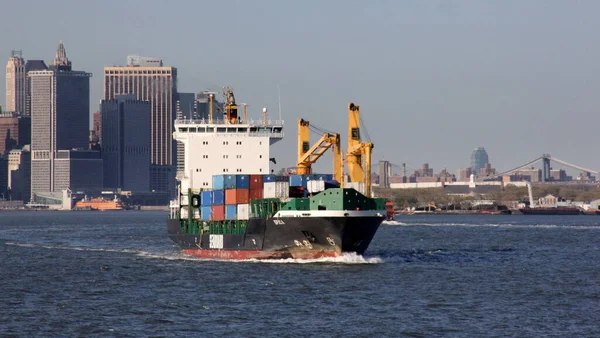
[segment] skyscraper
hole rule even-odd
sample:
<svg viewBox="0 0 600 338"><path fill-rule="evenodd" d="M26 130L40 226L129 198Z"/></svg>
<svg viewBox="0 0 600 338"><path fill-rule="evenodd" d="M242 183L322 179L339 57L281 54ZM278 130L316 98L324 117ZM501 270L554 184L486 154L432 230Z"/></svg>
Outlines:
<svg viewBox="0 0 600 338"><path fill-rule="evenodd" d="M175 193L176 155L176 147L173 137L173 125L176 115L177 87L177 68L168 66L164 66L161 59L133 56L129 56L127 66L104 67L104 100L113 100L117 95L134 94L138 100L150 102L151 109L150 116L150 150L151 166L150 189L157 192L167 192L172 195Z"/></svg>
<svg viewBox="0 0 600 338"><path fill-rule="evenodd" d="M488 155L486 151L483 147L478 147L473 150L473 151L471 155L471 164L470 166L472 171L475 175L479 175L481 168L485 168L485 164L489 162Z"/></svg>
<svg viewBox="0 0 600 338"><path fill-rule="evenodd" d="M149 102L137 100L134 94L118 96L111 100L102 100L100 107L102 122L102 154L104 170L104 189L120 189L128 191L143 192L150 192L150 114L151 108Z"/></svg>
<svg viewBox="0 0 600 338"><path fill-rule="evenodd" d="M27 116L31 116L31 80L28 74L31 71L36 71L47 70L48 68L43 60L27 60L25 66L25 71L27 75L26 80L26 102L25 113Z"/></svg>
<svg viewBox="0 0 600 338"><path fill-rule="evenodd" d="M71 63L67 58L64 46L61 40L54 61L48 70L30 71L28 75L31 83L31 109L32 131L31 150L32 154L31 185L32 192L57 192L68 187L75 189L71 182L72 174L82 174L70 172L72 163L84 163L88 158L97 162L99 155L89 154L70 154L71 149L80 149L87 150L89 146L89 123L90 73L71 70ZM99 179L101 184L101 177L94 177L89 180ZM56 166L60 163L61 167Z"/></svg>
<svg viewBox="0 0 600 338"><path fill-rule="evenodd" d="M25 62L22 56L22 51L12 51L11 57L9 59L6 68L6 110L11 111L15 111L21 113L26 113L26 77Z"/></svg>

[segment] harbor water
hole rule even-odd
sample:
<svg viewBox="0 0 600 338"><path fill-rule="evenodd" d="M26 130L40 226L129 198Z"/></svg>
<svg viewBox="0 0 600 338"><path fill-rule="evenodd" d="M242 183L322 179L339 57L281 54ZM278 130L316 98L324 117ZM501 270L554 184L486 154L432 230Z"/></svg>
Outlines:
<svg viewBox="0 0 600 338"><path fill-rule="evenodd" d="M220 336L271 337L321 336L328 337L599 337L600 330L600 216L446 216L438 215L406 216L381 227L364 257L354 255L313 261L284 260L269 262L247 261L238 262L208 261L185 257L166 235L166 213L129 211L105 212L82 211L78 212L0 212L0 337L216 337Z"/></svg>

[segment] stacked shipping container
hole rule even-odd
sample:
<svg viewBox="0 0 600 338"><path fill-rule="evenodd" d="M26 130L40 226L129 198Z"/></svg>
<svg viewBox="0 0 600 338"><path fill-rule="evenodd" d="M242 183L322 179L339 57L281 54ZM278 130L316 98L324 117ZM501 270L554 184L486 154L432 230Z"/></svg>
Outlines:
<svg viewBox="0 0 600 338"><path fill-rule="evenodd" d="M205 221L229 221L248 220L250 216L250 210L249 203L254 200L269 199L286 200L290 198L306 198L309 193L314 194L326 189L327 185L332 179L332 175L328 174L294 175L288 176L232 174L234 175L213 175L213 190L200 192L200 195L184 196L181 201L182 207L191 202L194 209L193 218ZM181 212L185 219L188 213L187 208L183 207L186 211Z"/></svg>

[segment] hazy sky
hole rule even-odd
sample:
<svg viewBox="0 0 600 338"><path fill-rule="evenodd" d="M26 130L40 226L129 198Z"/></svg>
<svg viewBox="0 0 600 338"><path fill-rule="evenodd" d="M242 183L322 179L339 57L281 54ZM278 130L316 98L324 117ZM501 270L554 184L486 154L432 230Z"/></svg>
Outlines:
<svg viewBox="0 0 600 338"><path fill-rule="evenodd" d="M385 159L397 164L404 162L414 168L427 161L438 172L443 166L452 171L468 165L471 151L479 145L486 148L493 166L501 170L516 166L547 152L563 160L594 169L600 169L600 160L594 145L600 123L600 26L598 1L326 1L111 1L5 1L2 6L0 45L7 60L11 49L22 49L26 59L53 59L59 40L63 40L74 69L91 72L91 111L96 110L102 94L102 70L105 65L124 65L128 54L163 57L165 64L178 67L180 92L194 92L231 85L239 102L248 102L250 116L259 118L262 107L268 107L273 117L278 117L277 84L281 89L282 114L287 126L286 138L272 149L280 164L294 167L296 156L296 119L302 117L327 129L341 132L345 142L347 123L346 105L351 101L360 105L363 118L375 147L373 160ZM323 171L329 169L330 159L324 159L317 168ZM4 81L0 81L0 91L4 93Z"/></svg>

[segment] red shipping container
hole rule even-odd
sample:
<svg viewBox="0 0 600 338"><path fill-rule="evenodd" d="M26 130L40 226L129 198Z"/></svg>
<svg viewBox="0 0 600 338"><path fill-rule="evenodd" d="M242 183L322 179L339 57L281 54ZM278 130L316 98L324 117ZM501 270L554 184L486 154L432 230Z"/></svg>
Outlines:
<svg viewBox="0 0 600 338"><path fill-rule="evenodd" d="M233 205L234 204L245 204L249 203L249 189L227 189L225 192L225 204Z"/></svg>
<svg viewBox="0 0 600 338"><path fill-rule="evenodd" d="M250 175L250 184L249 186L251 190L259 188L262 189L263 185L263 176L261 175Z"/></svg>
<svg viewBox="0 0 600 338"><path fill-rule="evenodd" d="M212 213L211 216L211 220L217 221L221 221L224 220L225 216L225 206L223 205L213 205L211 208Z"/></svg>
<svg viewBox="0 0 600 338"><path fill-rule="evenodd" d="M249 195L249 200L262 199L263 197L263 190L262 188L258 189L258 188L256 189L251 189Z"/></svg>

